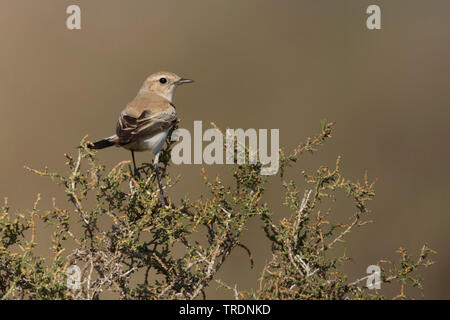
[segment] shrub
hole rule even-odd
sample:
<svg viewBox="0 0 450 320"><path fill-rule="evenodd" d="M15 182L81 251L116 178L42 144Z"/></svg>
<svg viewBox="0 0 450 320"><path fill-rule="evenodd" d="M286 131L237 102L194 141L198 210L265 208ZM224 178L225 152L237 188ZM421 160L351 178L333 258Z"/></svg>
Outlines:
<svg viewBox="0 0 450 320"><path fill-rule="evenodd" d="M81 142L77 157L66 155L69 175L29 169L39 175L49 177L63 187L71 208L66 209L58 207L55 202L50 210L39 210L39 194L30 214L11 212L6 198L0 213L0 296L4 299L98 299L108 292L122 299L188 299L205 298L205 287L217 285L230 289L238 299L355 299L384 298L379 291L363 288L365 277L351 282L341 269L349 256L332 254L330 249L340 244L344 237L355 229L370 222L368 204L375 196L374 186L365 176L363 182L353 182L341 176L339 157L334 168L320 167L313 173L302 172L309 187L303 193L294 182L285 178L288 167L293 166L304 153L313 152L331 137L333 123L322 123L321 133L299 145L290 155L280 150L280 175L285 191L285 202L292 214L278 222L274 221L273 213L264 201L264 192L269 179L277 179L260 175L260 164L233 165L233 184L226 186L219 177L211 180L203 169L204 181L211 193L193 201L186 196L176 204L170 199L167 207L160 200L151 164L143 165L141 179L136 180L130 173L129 161L120 162L110 170L98 163L95 151L88 149L86 136ZM246 250L252 263L251 250L240 241L250 218L260 219L263 223L265 234L272 244L272 259L264 266L259 282L251 292L240 292L237 288L214 278L232 251L238 248ZM415 262L402 248L398 249L401 257L398 266L380 263L382 282L399 281L401 286L400 298L405 298L406 285L421 286L416 269L433 264L428 255L434 251L424 246ZM353 203L355 210L350 223L331 223L327 217L333 213L325 207L322 200L334 197L341 189ZM52 246L48 258L36 254L36 228L43 223L52 229ZM183 180L169 175L168 169L172 144L168 143L160 158L160 171L166 190ZM79 288L67 282L72 266L78 266L81 273ZM204 246L194 239L203 237Z"/></svg>

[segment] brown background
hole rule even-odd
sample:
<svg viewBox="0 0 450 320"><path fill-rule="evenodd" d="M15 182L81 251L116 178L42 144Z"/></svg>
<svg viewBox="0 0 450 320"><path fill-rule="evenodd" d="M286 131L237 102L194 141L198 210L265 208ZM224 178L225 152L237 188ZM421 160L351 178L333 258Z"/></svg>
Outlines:
<svg viewBox="0 0 450 320"><path fill-rule="evenodd" d="M375 223L351 235L345 245L354 260L346 267L352 280L364 274L366 267L380 259L395 258L394 252L400 245L416 253L425 242L438 251L435 265L424 272L426 298L450 298L449 211L449 175L450 37L450 1L332 1L249 1L147 1L99 0L95 1L1 0L0 8L0 196L8 196L13 208L26 209L32 206L37 192L43 192L43 208L54 195L61 204L66 204L62 191L46 180L25 172L24 163L40 169L46 165L53 170L65 170L63 152L72 152L83 135L88 133L92 140L112 134L119 111L133 98L145 77L154 71L169 70L196 80L195 84L180 88L176 93L175 102L184 127L190 129L194 120L202 120L205 126L213 120L222 128L280 128L280 144L289 149L319 130L320 120L324 118L337 122L334 138L315 156L305 156L300 163L300 168L312 168L320 164L333 165L338 154L343 156L343 173L352 180L360 179L367 168L371 179L377 179L377 198L372 204ZM236 251L218 276L230 284L239 283L241 290L256 287L256 279L269 252L258 221L252 221L244 240L255 256L255 268L250 271L245 252ZM181 172L185 178L172 195L179 199L187 190L194 197L203 191L199 165L173 167L173 173ZM82 31L70 31L65 28L66 6L79 3L82 10ZM367 5L377 3L382 7L382 31L368 31L365 26ZM99 154L100 160L109 165L128 158L130 153L113 148ZM279 182L274 180L267 197L280 218L287 210L277 208L280 201ZM212 285L208 298L222 298L231 296ZM338 210L337 216L345 219L352 211ZM226 168L208 168L209 172L228 172ZM139 154L138 161L149 160L149 155ZM346 207L344 199L337 203L337 209ZM40 240L46 244L49 235L44 232ZM297 174L298 168L289 173Z"/></svg>

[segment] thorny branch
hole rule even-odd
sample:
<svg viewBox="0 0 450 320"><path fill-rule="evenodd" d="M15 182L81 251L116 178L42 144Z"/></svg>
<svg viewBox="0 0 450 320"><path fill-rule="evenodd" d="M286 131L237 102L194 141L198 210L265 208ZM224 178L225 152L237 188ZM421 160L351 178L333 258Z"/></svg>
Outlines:
<svg viewBox="0 0 450 320"><path fill-rule="evenodd" d="M338 157L335 170L323 166L311 174L301 171L308 185L302 197L294 180L281 182L286 191L285 204L292 213L278 222L272 217L279 211L286 216L286 212L265 203L263 197L268 179L260 175L261 164L243 164L233 166L233 183L226 184L218 177L210 181L204 169L203 176L209 194L193 200L186 197L177 202L169 197L170 207L161 204L151 165L144 165L142 169L143 179L137 179L125 168L129 161L122 161L109 171L97 162L96 153L86 147L86 137L82 140L76 160L66 154L70 171L69 176L27 168L32 172L51 178L64 186L70 207L59 208L54 200L52 209L45 211L38 210L39 195L29 218L19 213L13 220L7 201L0 211L0 297L7 299L101 299L106 294L122 299L196 299L205 295L235 247L245 250L253 267L252 251L241 239L250 218L262 220L265 234L271 243L272 259L264 265L256 289L251 292L239 291L237 283L231 286L220 280L215 280L222 286L230 290L234 299L322 299L381 298L379 293L368 293L358 286L367 276L348 283L341 267L348 259L348 255L336 253L344 238L357 227L370 223L367 203L375 196L373 183L369 183L366 174L363 183L353 183L341 175ZM421 285L416 273L418 268L430 265L429 254L434 252L424 245L418 259L413 261L403 248L398 250L401 256L400 265L388 264L389 268L383 269L382 283L398 280L401 284L400 298L404 298L407 284ZM284 179L288 169L306 152L314 152L330 137L333 124L323 122L320 133L301 144L289 155L280 149L280 177ZM332 223L328 217L332 212L327 201L340 199L339 190L343 191L357 208L350 224ZM47 259L35 254L37 218L54 230L51 237L53 258ZM161 154L161 177L168 195L180 178L168 175L168 169L172 145L170 141ZM81 288L67 287L66 270L71 265L81 266ZM249 150L245 148L245 157L249 157ZM235 154L238 146L235 142Z"/></svg>

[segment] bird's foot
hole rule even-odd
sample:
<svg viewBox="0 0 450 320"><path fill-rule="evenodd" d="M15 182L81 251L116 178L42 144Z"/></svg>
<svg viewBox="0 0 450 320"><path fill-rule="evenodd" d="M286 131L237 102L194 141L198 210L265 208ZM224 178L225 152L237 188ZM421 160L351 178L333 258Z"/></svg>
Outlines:
<svg viewBox="0 0 450 320"><path fill-rule="evenodd" d="M141 176L139 171L136 167L134 170L133 176L134 175L135 178L140 179L141 179Z"/></svg>

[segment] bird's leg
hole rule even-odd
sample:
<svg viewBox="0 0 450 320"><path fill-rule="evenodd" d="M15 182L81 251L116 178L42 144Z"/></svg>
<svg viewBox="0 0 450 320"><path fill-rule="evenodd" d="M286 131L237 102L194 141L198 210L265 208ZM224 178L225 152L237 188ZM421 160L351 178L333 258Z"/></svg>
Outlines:
<svg viewBox="0 0 450 320"><path fill-rule="evenodd" d="M135 160L134 151L131 151L133 163L134 168L134 172L133 175L139 179L140 179L140 175L139 171L136 166Z"/></svg>
<svg viewBox="0 0 450 320"><path fill-rule="evenodd" d="M159 175L159 169L158 165L159 159L159 152L155 155L154 164L154 168L158 185L158 186L160 193L160 198L163 202L165 206L168 206L168 204L167 200L164 195Z"/></svg>

